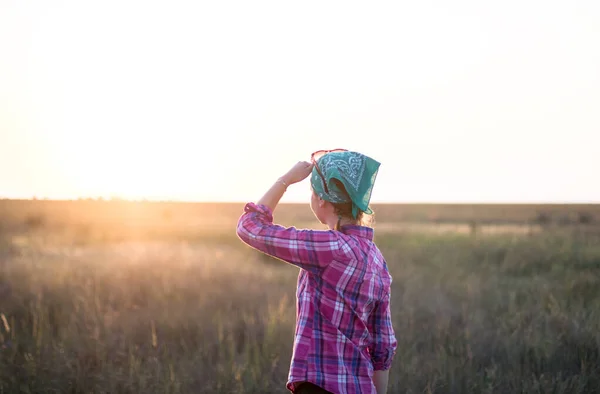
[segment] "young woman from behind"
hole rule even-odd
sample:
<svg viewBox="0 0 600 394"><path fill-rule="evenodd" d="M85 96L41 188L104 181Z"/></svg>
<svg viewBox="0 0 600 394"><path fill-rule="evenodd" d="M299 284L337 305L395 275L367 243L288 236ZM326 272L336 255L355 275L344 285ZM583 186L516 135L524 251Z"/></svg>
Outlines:
<svg viewBox="0 0 600 394"><path fill-rule="evenodd" d="M391 277L385 259L373 240L374 230L366 223L372 213L369 203L380 163L360 153L344 150L314 152L310 162L299 162L275 182L257 203L247 203L237 225L237 234L242 241L253 248L300 268L297 286L296 324L291 364L286 388L293 393L359 393L384 394L387 390L389 370L396 351L397 344L390 314ZM288 187L309 177L312 191L310 206L317 219L327 226L328 230L312 230L281 226L273 223L273 212Z"/></svg>

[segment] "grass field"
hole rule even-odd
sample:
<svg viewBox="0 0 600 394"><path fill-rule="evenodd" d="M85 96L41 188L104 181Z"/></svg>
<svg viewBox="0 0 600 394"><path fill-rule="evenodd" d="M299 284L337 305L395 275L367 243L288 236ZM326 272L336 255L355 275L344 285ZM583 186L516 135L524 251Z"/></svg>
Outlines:
<svg viewBox="0 0 600 394"><path fill-rule="evenodd" d="M284 393L294 328L297 268L264 256L242 245L235 235L235 225L244 205L101 202L0 201L0 393L142 393ZM386 258L393 278L392 312L399 348L390 375L390 393L593 393L600 387L600 239L598 206L492 206L390 205L376 207L376 240ZM317 226L307 205L278 207L275 220L288 225Z"/></svg>

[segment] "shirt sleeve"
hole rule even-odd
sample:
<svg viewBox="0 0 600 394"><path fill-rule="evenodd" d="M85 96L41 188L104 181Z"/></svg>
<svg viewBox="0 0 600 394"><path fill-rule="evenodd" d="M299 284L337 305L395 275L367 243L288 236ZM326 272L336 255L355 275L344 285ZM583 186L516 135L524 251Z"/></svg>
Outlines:
<svg viewBox="0 0 600 394"><path fill-rule="evenodd" d="M373 364L374 370L386 370L390 369L394 357L396 353L397 343L391 319L390 304L390 293L388 292L378 304L371 314L370 323L370 329L373 334L374 341L370 352Z"/></svg>
<svg viewBox="0 0 600 394"><path fill-rule="evenodd" d="M238 237L246 244L264 253L315 273L320 271L336 258L339 251L339 239L333 231L301 230L291 227L285 227L273 224L273 216L271 211L267 206L250 203L245 205L244 212L238 221L237 230Z"/></svg>

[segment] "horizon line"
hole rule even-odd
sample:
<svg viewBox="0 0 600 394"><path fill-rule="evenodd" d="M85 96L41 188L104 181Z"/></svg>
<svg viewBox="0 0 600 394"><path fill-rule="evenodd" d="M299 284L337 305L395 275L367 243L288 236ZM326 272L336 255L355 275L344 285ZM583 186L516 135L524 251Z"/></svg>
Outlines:
<svg viewBox="0 0 600 394"><path fill-rule="evenodd" d="M24 198L0 197L0 201L24 201L71 202L119 202L142 203L160 203L203 204L244 204L259 201L231 200L220 201L208 200L161 199L147 198L132 199L115 197L110 198L100 197L57 198L36 197ZM383 201L373 201L370 205L472 205L600 205L600 201L583 201L579 200L569 201L553 201L549 200L543 201L489 201L473 200L453 201L449 200L445 201L441 200L423 200L419 201L413 200ZM300 205L309 204L309 201L282 201L277 205Z"/></svg>

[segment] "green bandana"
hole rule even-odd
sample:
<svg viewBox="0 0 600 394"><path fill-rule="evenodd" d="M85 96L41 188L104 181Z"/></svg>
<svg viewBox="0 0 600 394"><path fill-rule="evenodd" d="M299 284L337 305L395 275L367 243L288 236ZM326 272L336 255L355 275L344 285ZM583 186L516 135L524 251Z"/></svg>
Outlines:
<svg viewBox="0 0 600 394"><path fill-rule="evenodd" d="M323 183L323 179L315 167L313 168L311 178L311 184L315 192L320 198L333 203L343 203L352 202L352 215L356 220L359 210L368 214L373 213L369 206L372 191L379 167L380 163L366 156L356 152L348 151L341 152L331 152L326 154L319 159L316 164L323 175L327 184L328 193L326 191ZM341 182L347 192L343 191L334 180Z"/></svg>

